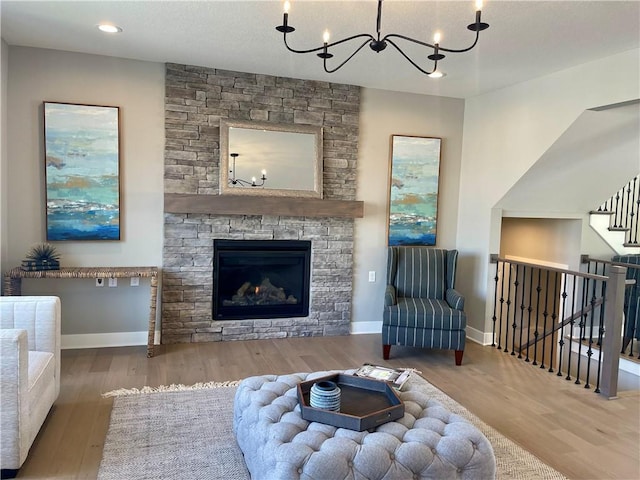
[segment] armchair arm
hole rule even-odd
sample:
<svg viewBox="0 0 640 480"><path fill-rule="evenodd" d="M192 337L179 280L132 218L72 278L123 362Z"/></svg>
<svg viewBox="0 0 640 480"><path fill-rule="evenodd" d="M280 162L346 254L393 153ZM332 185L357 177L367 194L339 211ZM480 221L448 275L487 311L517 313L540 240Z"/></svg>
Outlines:
<svg viewBox="0 0 640 480"><path fill-rule="evenodd" d="M447 289L446 294L446 300L450 307L457 310L464 310L464 304L465 300L464 296L454 289Z"/></svg>
<svg viewBox="0 0 640 480"><path fill-rule="evenodd" d="M7 465L17 465L9 468L17 468L22 464L21 452L27 452L29 444L29 436L24 431L27 424L29 414L28 389L28 348L27 331L23 329L0 329L0 350L2 358L0 365L0 422L3 467Z"/></svg>
<svg viewBox="0 0 640 480"><path fill-rule="evenodd" d="M397 304L396 289L393 285L387 285L386 288L385 293L385 297L384 306L390 306L395 305Z"/></svg>

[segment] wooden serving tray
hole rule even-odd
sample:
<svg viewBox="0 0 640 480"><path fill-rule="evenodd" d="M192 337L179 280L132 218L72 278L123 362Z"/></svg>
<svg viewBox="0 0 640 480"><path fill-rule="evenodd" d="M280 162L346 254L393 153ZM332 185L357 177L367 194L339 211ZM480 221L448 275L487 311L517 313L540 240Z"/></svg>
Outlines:
<svg viewBox="0 0 640 480"><path fill-rule="evenodd" d="M302 418L308 421L324 423L341 428L359 431L369 430L388 422L401 418L404 414L404 404L392 387L385 382L344 374L335 374L318 378L298 384L297 393ZM341 388L341 407L339 412L310 407L310 390L313 384L320 381L333 381Z"/></svg>

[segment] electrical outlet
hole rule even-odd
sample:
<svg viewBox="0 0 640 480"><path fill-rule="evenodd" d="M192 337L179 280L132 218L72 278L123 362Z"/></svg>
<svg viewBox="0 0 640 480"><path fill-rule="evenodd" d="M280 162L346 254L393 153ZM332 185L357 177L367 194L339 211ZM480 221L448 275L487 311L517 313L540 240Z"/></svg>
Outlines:
<svg viewBox="0 0 640 480"><path fill-rule="evenodd" d="M375 282L376 280L376 272L374 271L369 271L369 282Z"/></svg>
<svg viewBox="0 0 640 480"><path fill-rule="evenodd" d="M139 277L131 277L130 280L130 286L135 287L139 286Z"/></svg>
<svg viewBox="0 0 640 480"><path fill-rule="evenodd" d="M109 287L117 287L117 278L110 278L109 277L108 282Z"/></svg>
<svg viewBox="0 0 640 480"><path fill-rule="evenodd" d="M95 286L98 287L103 287L105 282L103 278L96 278L95 281Z"/></svg>

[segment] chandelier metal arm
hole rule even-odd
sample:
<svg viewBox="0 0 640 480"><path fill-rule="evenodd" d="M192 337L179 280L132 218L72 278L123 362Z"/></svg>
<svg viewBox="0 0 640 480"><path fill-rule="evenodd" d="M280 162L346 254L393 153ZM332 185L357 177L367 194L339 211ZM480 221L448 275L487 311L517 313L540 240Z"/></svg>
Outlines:
<svg viewBox="0 0 640 480"><path fill-rule="evenodd" d="M389 41L391 44L390 38L398 38L420 45L435 49L435 45L415 39L399 34L387 34L383 39L383 41ZM463 53L469 51L475 47L479 39L479 31L477 31L475 40L472 45L466 48L462 49L449 49L438 45L438 50L447 52L452 53ZM393 45L397 47L398 49L397 45Z"/></svg>
<svg viewBox="0 0 640 480"><path fill-rule="evenodd" d="M438 60L434 61L434 66L432 71L427 71L422 68L406 54L402 50L396 43L389 39L385 37L387 42L391 45L409 62L417 69L421 72L426 75L430 75L434 73L437 69L437 61Z"/></svg>
<svg viewBox="0 0 640 480"><path fill-rule="evenodd" d="M340 69L343 66L354 56L365 46L369 43L369 39L367 39L348 57L341 63L335 68L331 69L327 69L327 59L325 56L324 61L324 69L326 73L333 73Z"/></svg>
<svg viewBox="0 0 640 480"><path fill-rule="evenodd" d="M370 34L360 34L345 38L341 40L324 45L319 47L306 50L298 50L290 47L287 41L287 36L286 31L283 35L284 39L284 43L287 49L294 53L310 53L319 52L337 45L359 38L365 38L367 39L363 45L365 45L370 41L374 40L374 37ZM356 50L359 51L362 46Z"/></svg>

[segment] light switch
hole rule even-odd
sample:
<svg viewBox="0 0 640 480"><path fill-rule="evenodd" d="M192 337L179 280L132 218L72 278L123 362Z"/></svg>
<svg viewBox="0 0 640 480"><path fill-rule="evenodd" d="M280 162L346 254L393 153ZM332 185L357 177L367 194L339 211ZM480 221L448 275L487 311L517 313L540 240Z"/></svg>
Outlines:
<svg viewBox="0 0 640 480"><path fill-rule="evenodd" d="M374 271L369 271L369 282L375 282L376 280L376 272Z"/></svg>
<svg viewBox="0 0 640 480"><path fill-rule="evenodd" d="M108 286L111 287L117 287L117 278L109 278L108 281Z"/></svg>

